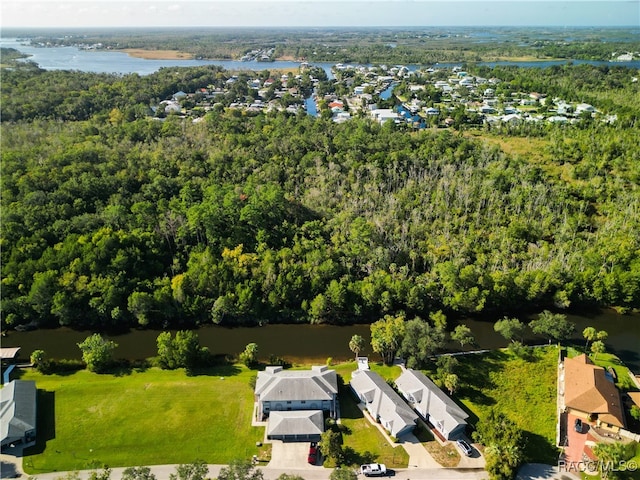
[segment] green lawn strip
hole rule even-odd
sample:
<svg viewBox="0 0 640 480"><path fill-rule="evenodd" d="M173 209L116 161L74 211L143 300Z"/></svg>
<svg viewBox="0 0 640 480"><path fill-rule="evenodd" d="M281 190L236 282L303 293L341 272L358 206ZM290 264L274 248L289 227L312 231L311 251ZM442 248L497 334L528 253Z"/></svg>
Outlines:
<svg viewBox="0 0 640 480"><path fill-rule="evenodd" d="M347 459L348 463L355 465L373 462L383 463L391 468L404 468L408 467L409 456L405 450L400 446L393 448L379 430L366 418L358 407L352 394L346 390L340 395L341 424L344 428L343 435L343 447L353 450Z"/></svg>
<svg viewBox="0 0 640 480"><path fill-rule="evenodd" d="M490 352L486 354L459 357L460 365L457 370L462 385L456 394L457 399L464 405L471 414L471 423L483 418L492 407L506 413L508 417L519 425L525 433L528 440L525 453L529 461L553 464L557 461L557 450L555 446L555 437L557 398L557 360L558 352L556 347L532 349L529 357L522 359L505 350Z"/></svg>
<svg viewBox="0 0 640 480"><path fill-rule="evenodd" d="M227 463L236 458L247 458L261 453L255 443L263 439L264 428L251 427L251 415L253 407L253 393L249 385L249 378L255 373L238 366L236 375L220 376L214 368L207 375L187 376L183 370L165 371L154 368L122 376L100 375L82 371L67 376L43 375L30 371L22 375L24 380L35 380L39 391L39 414L40 442L24 460L23 465L28 474L99 467L105 465L110 467L180 463L201 459L209 463ZM228 373L228 368L220 372Z"/></svg>

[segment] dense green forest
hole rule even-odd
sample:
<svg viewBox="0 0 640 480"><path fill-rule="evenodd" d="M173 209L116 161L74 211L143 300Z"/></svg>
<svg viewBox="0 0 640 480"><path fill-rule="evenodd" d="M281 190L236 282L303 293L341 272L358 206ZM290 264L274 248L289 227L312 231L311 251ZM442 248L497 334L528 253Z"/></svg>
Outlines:
<svg viewBox="0 0 640 480"><path fill-rule="evenodd" d="M479 70L483 75L509 77L503 88L545 90L619 113L619 121L611 124L585 119L571 126L535 125L501 130L413 129L359 118L340 124L303 114L245 112L219 109L208 113L198 122L170 115L163 121L149 117L149 106L178 90L191 91L225 74L218 68L165 69L148 76L42 71L32 66L2 72L2 327L30 324L101 328L141 326L189 326L212 322L229 325L274 322L348 323L375 320L388 313L426 316L431 310L462 314L590 305L613 306L623 311L640 307L640 127L640 94L634 71L582 65L548 69Z"/></svg>

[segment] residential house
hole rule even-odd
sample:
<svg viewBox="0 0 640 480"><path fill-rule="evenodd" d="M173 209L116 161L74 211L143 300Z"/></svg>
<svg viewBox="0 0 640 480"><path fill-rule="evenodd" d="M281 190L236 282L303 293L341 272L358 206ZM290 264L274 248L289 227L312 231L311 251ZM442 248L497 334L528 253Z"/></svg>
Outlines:
<svg viewBox="0 0 640 480"><path fill-rule="evenodd" d="M564 405L567 412L591 422L594 422L596 426L616 432L621 428L625 428L625 417L619 392L610 375L604 368L594 365L587 355L583 354L573 358L565 358L564 363Z"/></svg>
<svg viewBox="0 0 640 480"><path fill-rule="evenodd" d="M397 438L414 430L419 417L380 375L370 370L357 370L352 373L350 385L353 391L364 405L373 418L377 421L393 436Z"/></svg>
<svg viewBox="0 0 640 480"><path fill-rule="evenodd" d="M258 373L256 381L255 395L258 406L259 419L268 416L270 412L278 411L317 410L329 412L330 416L335 417L337 409L337 376L335 370L331 370L324 366L313 366L311 370L286 370L278 366L268 366L265 370Z"/></svg>
<svg viewBox="0 0 640 480"><path fill-rule="evenodd" d="M22 443L26 445L31 444L36 440L36 413L37 391L34 381L13 380L5 385L0 391L0 438L2 446L18 443Z"/></svg>
<svg viewBox="0 0 640 480"><path fill-rule="evenodd" d="M396 385L401 394L406 398L412 408L425 420L432 424L443 437L448 440L456 439L464 434L467 424L468 414L432 381L420 371L407 368L396 381Z"/></svg>

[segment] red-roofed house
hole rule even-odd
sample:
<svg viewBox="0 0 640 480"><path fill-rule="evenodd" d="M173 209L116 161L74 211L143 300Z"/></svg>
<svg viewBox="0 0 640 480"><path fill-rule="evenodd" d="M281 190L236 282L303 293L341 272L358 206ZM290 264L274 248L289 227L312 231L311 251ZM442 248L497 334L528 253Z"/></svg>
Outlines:
<svg viewBox="0 0 640 480"><path fill-rule="evenodd" d="M593 364L587 355L583 354L573 358L566 358L564 362L564 376L565 380L564 399L566 410L571 414L595 423L596 426L616 432L625 427L625 418L620 395L612 379L608 377L604 369Z"/></svg>

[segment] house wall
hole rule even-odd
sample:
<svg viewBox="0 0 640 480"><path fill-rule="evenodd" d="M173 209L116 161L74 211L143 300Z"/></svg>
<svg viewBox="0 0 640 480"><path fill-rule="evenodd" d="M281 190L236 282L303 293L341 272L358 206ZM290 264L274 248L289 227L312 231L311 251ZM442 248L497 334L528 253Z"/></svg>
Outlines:
<svg viewBox="0 0 640 480"><path fill-rule="evenodd" d="M264 415L268 415L270 411L306 410L320 410L334 412L334 402L327 400L309 400L305 401L284 401L276 402L266 401L262 402L262 411Z"/></svg>

